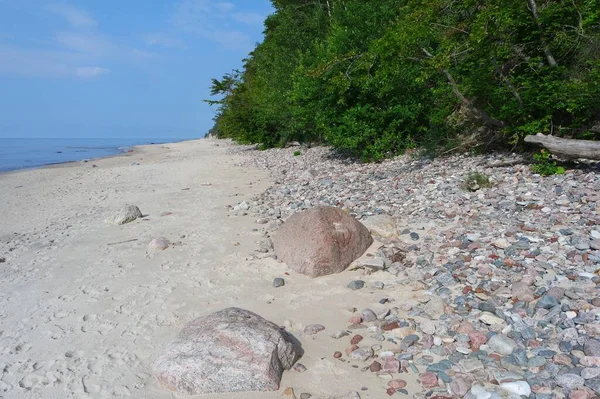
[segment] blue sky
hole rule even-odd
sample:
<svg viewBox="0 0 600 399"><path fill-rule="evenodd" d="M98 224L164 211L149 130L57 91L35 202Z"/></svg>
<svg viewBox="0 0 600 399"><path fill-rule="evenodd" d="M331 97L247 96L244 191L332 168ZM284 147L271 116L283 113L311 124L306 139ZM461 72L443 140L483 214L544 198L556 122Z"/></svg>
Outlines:
<svg viewBox="0 0 600 399"><path fill-rule="evenodd" d="M0 137L104 137L189 138L202 136L212 126L213 110L201 100L208 98L211 77L220 77L241 65L243 58L262 40L263 20L272 11L269 0L86 0L63 2L36 0L0 0Z"/></svg>

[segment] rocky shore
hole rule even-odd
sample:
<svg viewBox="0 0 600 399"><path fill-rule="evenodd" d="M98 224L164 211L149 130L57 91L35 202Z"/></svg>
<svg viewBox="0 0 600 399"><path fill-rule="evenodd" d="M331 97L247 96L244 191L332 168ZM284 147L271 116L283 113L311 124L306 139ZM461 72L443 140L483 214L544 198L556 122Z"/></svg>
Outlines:
<svg viewBox="0 0 600 399"><path fill-rule="evenodd" d="M252 215L264 237L258 244L256 258L274 257L270 237L290 214L321 205L341 207L369 227L377 241L371 252L353 264L350 269L362 269L362 277L350 281L342 272L338 282L359 295L364 290L377 292L379 300L369 308L355 310L346 324L320 326L304 333L332 335L330 339L346 341L347 350L317 354L346 364L351 373L374 373L387 382L387 395L420 398L466 397L480 399L510 397L590 399L600 394L600 301L597 285L600 281L600 183L598 163L583 163L561 175L542 177L531 172L529 167L518 155L452 156L430 160L408 155L377 164L363 164L338 157L328 149L296 147L263 151L240 146L231 149L239 158L238 165L268 169L275 183L260 195L231 207L230 216ZM489 188L472 181L474 174L489 177ZM347 312L348 308L340 305L340 312ZM287 394L295 395L291 386Z"/></svg>

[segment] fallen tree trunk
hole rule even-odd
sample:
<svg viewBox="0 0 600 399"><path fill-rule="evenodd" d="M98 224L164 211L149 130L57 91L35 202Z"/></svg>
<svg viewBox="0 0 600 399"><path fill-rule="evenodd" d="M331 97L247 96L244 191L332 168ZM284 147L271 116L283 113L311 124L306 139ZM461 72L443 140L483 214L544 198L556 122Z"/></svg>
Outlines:
<svg viewBox="0 0 600 399"><path fill-rule="evenodd" d="M579 158L595 160L600 160L600 142L596 141L568 139L540 134L533 136L525 136L524 141L529 143L540 144L546 148L555 155L568 159L575 159Z"/></svg>

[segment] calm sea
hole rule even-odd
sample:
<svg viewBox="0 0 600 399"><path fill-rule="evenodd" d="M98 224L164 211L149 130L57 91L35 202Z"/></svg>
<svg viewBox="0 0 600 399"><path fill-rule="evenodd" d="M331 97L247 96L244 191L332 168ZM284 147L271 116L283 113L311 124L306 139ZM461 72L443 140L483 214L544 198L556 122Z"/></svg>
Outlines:
<svg viewBox="0 0 600 399"><path fill-rule="evenodd" d="M0 172L41 166L110 156L125 152L133 146L154 143L156 144L179 141L175 139L162 140L158 139L143 139L137 138L133 139L109 138L95 139L87 138L79 139L75 138L65 139L61 138L47 139L38 139L0 138Z"/></svg>

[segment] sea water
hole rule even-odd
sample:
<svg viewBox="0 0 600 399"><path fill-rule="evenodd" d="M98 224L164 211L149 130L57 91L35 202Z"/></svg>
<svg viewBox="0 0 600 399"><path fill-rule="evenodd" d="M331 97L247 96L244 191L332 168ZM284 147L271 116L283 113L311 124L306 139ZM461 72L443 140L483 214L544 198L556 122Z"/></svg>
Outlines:
<svg viewBox="0 0 600 399"><path fill-rule="evenodd" d="M54 164L98 158L114 155L128 151L132 146L152 143L156 144L179 141L174 139L118 138L12 138L0 138L0 172L37 167Z"/></svg>

